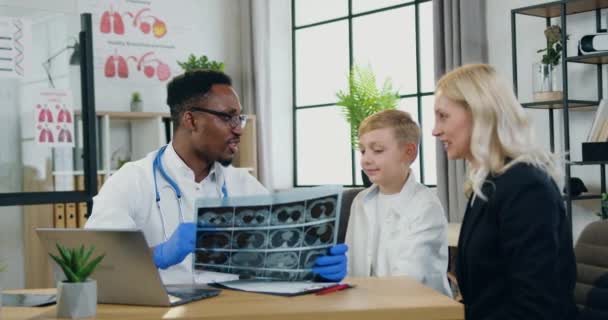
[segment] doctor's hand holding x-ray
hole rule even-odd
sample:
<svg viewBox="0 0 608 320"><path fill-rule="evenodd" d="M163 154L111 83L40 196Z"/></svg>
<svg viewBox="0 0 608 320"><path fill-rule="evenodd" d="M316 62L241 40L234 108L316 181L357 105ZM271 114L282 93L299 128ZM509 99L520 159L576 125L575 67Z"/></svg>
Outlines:
<svg viewBox="0 0 608 320"><path fill-rule="evenodd" d="M161 272L164 284L193 282L192 254L195 248L196 227L194 223L194 199L202 197L218 197L247 196L268 194L267 190L245 170L230 166L238 147L246 120L238 97L231 84L231 79L224 73L206 70L195 70L176 77L167 85L167 99L173 124L173 140L165 146L148 154L145 158L126 164L106 181L99 193L94 199L93 211L85 227L103 229L141 229L153 251L154 262ZM330 248L328 255L318 258L314 271L323 280L340 282L346 275L346 246L340 245ZM208 282L220 280L214 272L205 272L206 276L194 280L197 282Z"/></svg>

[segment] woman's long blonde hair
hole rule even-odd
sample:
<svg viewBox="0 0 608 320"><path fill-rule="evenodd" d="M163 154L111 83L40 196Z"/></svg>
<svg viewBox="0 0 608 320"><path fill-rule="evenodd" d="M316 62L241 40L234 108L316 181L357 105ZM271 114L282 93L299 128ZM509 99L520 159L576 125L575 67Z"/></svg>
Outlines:
<svg viewBox="0 0 608 320"><path fill-rule="evenodd" d="M447 98L462 105L471 113L473 124L470 149L477 167L468 166L467 180L465 184L465 192L468 196L473 192L483 199L487 199L481 190L484 182L488 175L499 175L515 164L520 163L527 163L543 170L560 186L562 176L557 157L534 143L534 133L531 127L527 114L516 98L511 88L497 75L496 71L492 66L485 64L470 64L458 68L444 75L437 84L436 94Z"/></svg>

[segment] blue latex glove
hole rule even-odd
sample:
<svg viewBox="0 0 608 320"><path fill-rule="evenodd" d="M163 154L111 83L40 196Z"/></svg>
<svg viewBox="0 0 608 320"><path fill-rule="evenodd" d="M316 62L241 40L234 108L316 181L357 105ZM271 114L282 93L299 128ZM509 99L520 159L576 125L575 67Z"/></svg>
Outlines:
<svg viewBox="0 0 608 320"><path fill-rule="evenodd" d="M161 269L166 269L183 261L187 256L195 250L196 227L195 223L181 223L175 231L167 241L156 246L154 250L153 258L156 266Z"/></svg>
<svg viewBox="0 0 608 320"><path fill-rule="evenodd" d="M321 280L333 282L339 282L347 276L347 258L345 254L348 250L348 246L345 244L338 244L331 247L329 251L329 255L321 256L318 257L313 268L313 272L321 278Z"/></svg>

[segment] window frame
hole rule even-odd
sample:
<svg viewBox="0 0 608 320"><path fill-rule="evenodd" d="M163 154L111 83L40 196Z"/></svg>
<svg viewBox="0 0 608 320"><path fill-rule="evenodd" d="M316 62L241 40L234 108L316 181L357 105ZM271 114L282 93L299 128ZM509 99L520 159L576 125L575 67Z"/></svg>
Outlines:
<svg viewBox="0 0 608 320"><path fill-rule="evenodd" d="M421 91L421 87L420 38L420 5L429 2L433 0L415 0L406 2L396 5L385 7L353 14L353 0L343 0L348 2L348 11L347 15L317 22L296 26L296 0L291 0L291 30L292 52L292 127L293 149L292 153L293 159L293 179L295 187L309 187L315 185L306 185L298 183L298 162L297 155L298 151L297 138L298 131L297 114L298 111L312 108L319 108L336 107L336 101L310 105L297 106L296 75L296 62L297 58L296 47L296 35L298 30L313 28L332 23L347 20L348 26L348 36L349 68L352 68L354 62L353 43L353 19L364 16L385 12L410 6L414 6L415 16L416 66L416 93L399 95L400 100L406 98L416 98L417 103L418 123L422 130L423 124L422 98L426 96L433 96L436 91ZM357 184L357 175L360 174L356 169L356 150L351 150L351 184L343 185L345 187L361 187L362 185ZM424 146L423 137L421 137L418 153L419 165L419 170L416 174L421 182L424 181ZM424 184L429 187L436 187L436 184ZM426 147L434 148L434 144Z"/></svg>

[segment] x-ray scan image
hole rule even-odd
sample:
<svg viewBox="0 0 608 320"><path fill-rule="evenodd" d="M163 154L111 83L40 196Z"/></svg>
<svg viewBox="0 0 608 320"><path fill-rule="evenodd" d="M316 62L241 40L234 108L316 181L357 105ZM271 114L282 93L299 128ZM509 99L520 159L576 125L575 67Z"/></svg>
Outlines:
<svg viewBox="0 0 608 320"><path fill-rule="evenodd" d="M265 249L267 245L268 235L268 230L247 230L245 231L235 231L234 233L233 240L234 242L232 247L235 249Z"/></svg>
<svg viewBox="0 0 608 320"><path fill-rule="evenodd" d="M319 256L326 255L330 247L335 244L338 228L342 190L340 186L325 186L323 187L307 188L277 193L269 196L245 197L233 197L218 199L201 198L196 200L195 206L197 214L196 250L193 261L194 268L197 272L208 271L237 274L244 277L293 281L309 280L313 279L312 267Z"/></svg>
<svg viewBox="0 0 608 320"><path fill-rule="evenodd" d="M265 226L270 223L270 206L260 206L258 207L250 207L238 208L237 207L235 217L236 215L235 226L242 227L252 227Z"/></svg>
<svg viewBox="0 0 608 320"><path fill-rule="evenodd" d="M226 227L232 227L234 222L234 208L213 208L213 210L209 209L198 209L198 226L201 228Z"/></svg>
<svg viewBox="0 0 608 320"><path fill-rule="evenodd" d="M277 206L273 208L271 222L272 225L283 225L303 223L304 221L305 210L305 206L303 202L299 203L291 203Z"/></svg>
<svg viewBox="0 0 608 320"><path fill-rule="evenodd" d="M266 259L266 267L276 269L295 269L299 266L299 261L298 252L273 252L269 253Z"/></svg>
<svg viewBox="0 0 608 320"><path fill-rule="evenodd" d="M314 246L325 245L333 243L334 235L334 229L332 223L323 223L325 224L314 225L306 227L305 232L304 241L306 246Z"/></svg>
<svg viewBox="0 0 608 320"><path fill-rule="evenodd" d="M303 228L290 228L288 229L282 229L272 230L270 233L270 248L294 248L300 246L303 238Z"/></svg>
<svg viewBox="0 0 608 320"><path fill-rule="evenodd" d="M330 219L336 216L337 199L336 196L329 197L307 202L306 221L314 221Z"/></svg>

